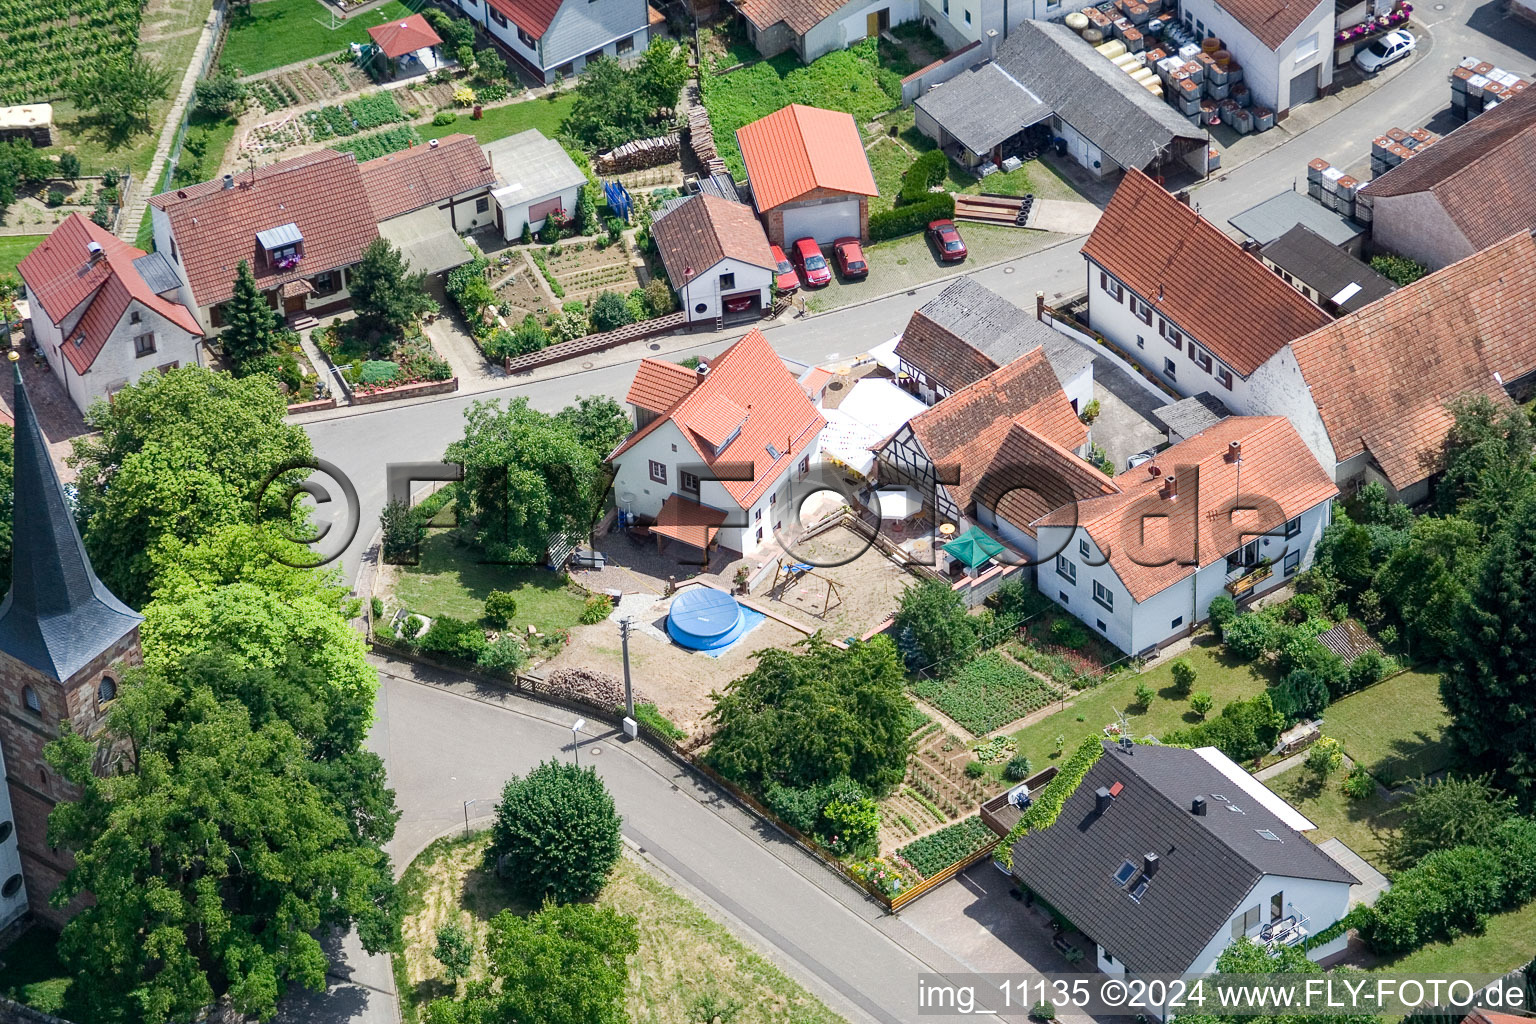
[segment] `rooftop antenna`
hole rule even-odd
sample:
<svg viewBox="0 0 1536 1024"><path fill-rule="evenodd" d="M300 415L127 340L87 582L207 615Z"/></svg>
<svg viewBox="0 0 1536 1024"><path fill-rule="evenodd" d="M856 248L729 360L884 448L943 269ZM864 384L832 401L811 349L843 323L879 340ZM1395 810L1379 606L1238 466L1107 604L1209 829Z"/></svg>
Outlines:
<svg viewBox="0 0 1536 1024"><path fill-rule="evenodd" d="M1125 713L1112 707L1112 710L1116 716L1119 728L1120 745L1123 750L1129 750L1131 743L1128 724Z"/></svg>

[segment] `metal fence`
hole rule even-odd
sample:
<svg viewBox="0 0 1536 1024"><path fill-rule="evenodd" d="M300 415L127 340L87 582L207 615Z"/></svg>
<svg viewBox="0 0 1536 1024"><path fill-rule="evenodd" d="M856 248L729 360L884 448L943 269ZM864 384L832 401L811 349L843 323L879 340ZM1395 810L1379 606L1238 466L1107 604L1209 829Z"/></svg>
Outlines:
<svg viewBox="0 0 1536 1024"><path fill-rule="evenodd" d="M190 119L195 108L195 97L190 95L168 154L163 174L157 191L169 190L177 169ZM224 30L227 13L227 0L215 0L211 13L214 20L213 33L213 42L204 53L196 74L197 79L205 78L221 48L220 38Z"/></svg>

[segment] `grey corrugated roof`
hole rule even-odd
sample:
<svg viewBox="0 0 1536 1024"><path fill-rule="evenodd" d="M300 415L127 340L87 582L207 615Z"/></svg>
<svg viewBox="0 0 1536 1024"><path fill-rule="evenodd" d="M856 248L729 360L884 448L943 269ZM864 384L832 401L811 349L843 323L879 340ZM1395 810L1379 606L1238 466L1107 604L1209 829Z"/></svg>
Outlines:
<svg viewBox="0 0 1536 1024"><path fill-rule="evenodd" d="M1346 312L1353 312L1395 290L1392 282L1304 225L1298 224L1261 249L1261 255L1287 271L1304 283L1318 289L1323 299L1331 299L1352 285L1357 286L1351 295L1337 305Z"/></svg>
<svg viewBox="0 0 1536 1024"><path fill-rule="evenodd" d="M1183 972L1216 934L1227 928L1263 874L1355 884L1356 879L1299 833L1241 791L1198 752L1181 748L1137 745L1128 753L1108 742L1105 753L1066 802L1054 825L1021 838L1012 849L1014 875L1134 973ZM1142 864L1146 853L1156 853L1159 864L1138 904L1126 894L1143 877ZM1096 789L1123 787L1103 815L1096 813ZM1136 866L1128 887L1117 886L1113 875L1126 860ZM1195 796L1206 797L1209 811L1203 816L1192 815L1189 805ZM1261 838L1260 829L1276 834L1278 841ZM1230 804L1214 798L1214 793L1230 797Z"/></svg>
<svg viewBox="0 0 1536 1024"><path fill-rule="evenodd" d="M983 155L1022 130L1049 117L1053 111L1042 99L996 63L987 63L979 68L967 70L949 81L931 89L916 100L916 106L930 116L972 153Z"/></svg>
<svg viewBox="0 0 1536 1024"><path fill-rule="evenodd" d="M513 204L543 199L586 181L586 176L558 143L545 137L536 129L527 130L489 143L483 147L496 175L493 194L499 201Z"/></svg>
<svg viewBox="0 0 1536 1024"><path fill-rule="evenodd" d="M136 628L143 619L109 592L94 574L49 454L48 443L40 430L18 367L14 367L14 443L12 585L0 608L0 650L55 680L65 681Z"/></svg>
<svg viewBox="0 0 1536 1024"><path fill-rule="evenodd" d="M1169 432L1188 438L1232 415L1224 403L1208 392L1202 392L1197 395L1178 400L1153 410L1152 414Z"/></svg>
<svg viewBox="0 0 1536 1024"><path fill-rule="evenodd" d="M699 180L700 192L706 194L713 194L730 201L740 203L745 201L731 175L725 172L718 172Z"/></svg>
<svg viewBox="0 0 1536 1024"><path fill-rule="evenodd" d="M1004 366L1038 346L1044 346L1048 360L1061 383L1066 384L1092 363L1093 355L1084 347L1070 340L996 293L967 276L954 281L920 309L927 317L991 359L998 366Z"/></svg>
<svg viewBox="0 0 1536 1024"><path fill-rule="evenodd" d="M1174 139L1205 141L1208 136L1139 84L1064 25L1026 20L999 48L994 61L1122 167L1144 168L1159 156Z"/></svg>
<svg viewBox="0 0 1536 1024"><path fill-rule="evenodd" d="M1306 195L1288 190L1230 218L1228 223L1261 245L1267 245L1298 224L1304 225L1334 245L1344 245L1363 233L1364 229L1339 213L1327 209Z"/></svg>
<svg viewBox="0 0 1536 1024"><path fill-rule="evenodd" d="M295 244L303 241L303 235L295 222L289 222L278 226L258 231L256 235L258 243L265 249L269 251L286 245Z"/></svg>
<svg viewBox="0 0 1536 1024"><path fill-rule="evenodd" d="M438 274L465 264L472 258L462 237L457 234L447 212L433 205L380 222L378 226L380 235L401 250L403 256L414 272L430 274Z"/></svg>
<svg viewBox="0 0 1536 1024"><path fill-rule="evenodd" d="M156 251L133 260L133 266L152 291L158 294L179 289L181 280L163 252Z"/></svg>

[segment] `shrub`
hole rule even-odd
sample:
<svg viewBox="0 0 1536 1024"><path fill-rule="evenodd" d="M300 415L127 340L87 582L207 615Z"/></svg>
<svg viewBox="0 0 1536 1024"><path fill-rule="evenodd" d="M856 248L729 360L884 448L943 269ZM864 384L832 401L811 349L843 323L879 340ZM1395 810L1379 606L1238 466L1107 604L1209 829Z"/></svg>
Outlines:
<svg viewBox="0 0 1536 1024"><path fill-rule="evenodd" d="M675 304L673 292L664 279L658 277L651 280L645 287L643 291L645 305L650 317L659 317L672 312Z"/></svg>
<svg viewBox="0 0 1536 1024"><path fill-rule="evenodd" d="M1151 686L1144 681L1140 681L1136 687L1134 693L1135 703L1144 710L1150 707L1155 694Z"/></svg>
<svg viewBox="0 0 1536 1024"><path fill-rule="evenodd" d="M1233 701L1224 706L1220 715L1195 726L1174 732L1163 739L1167 744L1191 747L1215 746L1233 760L1242 763L1260 756L1273 747L1284 719L1275 709L1270 694L1263 692L1248 700Z"/></svg>
<svg viewBox="0 0 1536 1024"><path fill-rule="evenodd" d="M1388 660L1379 651L1367 650L1350 663L1347 670L1348 684L1351 692L1378 682L1387 675L1391 666Z"/></svg>
<svg viewBox="0 0 1536 1024"><path fill-rule="evenodd" d="M1304 668L1296 668L1289 673L1271 691L1276 710L1280 712L1290 724L1314 717L1325 709L1330 701L1330 692L1326 682Z"/></svg>
<svg viewBox="0 0 1536 1024"><path fill-rule="evenodd" d="M679 742L687 738L688 733L679 727L659 711L655 704L646 703L642 704L636 703L634 717L637 722L673 742Z"/></svg>
<svg viewBox="0 0 1536 1024"><path fill-rule="evenodd" d="M513 633L502 633L478 654L477 663L479 667L495 672L515 673L528 662L528 652L521 639Z"/></svg>
<svg viewBox="0 0 1536 1024"><path fill-rule="evenodd" d="M1183 696L1189 696L1197 679L1197 671L1191 662L1185 657L1175 658L1170 667L1176 692Z"/></svg>
<svg viewBox="0 0 1536 1024"><path fill-rule="evenodd" d="M1203 720L1214 707L1214 697L1208 692L1194 693L1190 698L1191 709Z"/></svg>
<svg viewBox="0 0 1536 1024"><path fill-rule="evenodd" d="M530 245L533 240L533 234L530 223L525 221L520 237L520 242L525 245Z"/></svg>
<svg viewBox="0 0 1536 1024"><path fill-rule="evenodd" d="M833 799L821 811L821 834L827 838L829 848L840 856L851 856L863 859L873 856L877 852L880 817L876 802L866 796L855 800Z"/></svg>
<svg viewBox="0 0 1536 1024"><path fill-rule="evenodd" d="M587 597L579 617L579 622L584 625L594 625L605 620L614 608L612 602L607 596L598 594Z"/></svg>
<svg viewBox="0 0 1536 1024"><path fill-rule="evenodd" d="M877 242L923 230L931 220L953 217L954 199L947 192L927 195L921 201L872 214L869 219L869 235L871 242Z"/></svg>
<svg viewBox="0 0 1536 1024"><path fill-rule="evenodd" d="M1078 650L1087 645L1088 634L1081 624L1074 620L1067 618L1061 618L1052 623L1050 630L1050 637L1053 642L1071 650Z"/></svg>
<svg viewBox="0 0 1536 1024"><path fill-rule="evenodd" d="M436 944L433 955L443 966L445 974L450 984L469 974L475 950L473 938L463 926L456 922L450 922L438 928L436 932Z"/></svg>
<svg viewBox="0 0 1536 1024"><path fill-rule="evenodd" d="M512 890L525 901L536 906L546 900L565 903L590 899L598 893L621 852L620 820L612 798L594 771L551 760L538 766L525 777L512 776L504 788L492 827L488 856L493 863L503 859L507 869L505 875Z"/></svg>
<svg viewBox="0 0 1536 1024"><path fill-rule="evenodd" d="M453 102L457 105L467 107L473 105L476 100L476 95L474 90L466 86L459 86L454 89L452 96Z"/></svg>
<svg viewBox="0 0 1536 1024"><path fill-rule="evenodd" d="M1004 769L1004 775L1007 780L1013 782L1019 782L1028 778L1030 773L1030 762L1026 756L1019 754L1009 760Z"/></svg>
<svg viewBox="0 0 1536 1024"><path fill-rule="evenodd" d="M55 188L49 190L47 194L47 206L56 207L61 205L65 202L66 196L63 190Z"/></svg>
<svg viewBox="0 0 1536 1024"><path fill-rule="evenodd" d="M381 598L375 596L370 599L370 609L371 617L375 620L381 620L384 616L384 604Z"/></svg>
<svg viewBox="0 0 1536 1024"><path fill-rule="evenodd" d="M963 600L947 585L939 581L926 580L904 591L892 626L910 668L940 666L945 669L956 668L973 656L977 647L975 622L968 614Z"/></svg>
<svg viewBox="0 0 1536 1024"><path fill-rule="evenodd" d="M1493 851L1476 846L1462 846L1431 853L1414 867L1397 874L1390 889L1382 894L1361 931L1373 951L1384 956L1406 952L1432 941L1454 939L1464 934L1482 932L1490 914L1504 908L1505 879L1500 856Z"/></svg>
<svg viewBox="0 0 1536 1024"><path fill-rule="evenodd" d="M474 662L487 645L485 634L478 624L446 616L434 618L430 626L417 642L418 649L426 653L433 653Z"/></svg>
<svg viewBox="0 0 1536 1024"><path fill-rule="evenodd" d="M1230 595L1222 594L1212 599L1208 607L1208 614L1213 627L1219 631L1238 614L1235 600Z"/></svg>
<svg viewBox="0 0 1536 1024"><path fill-rule="evenodd" d="M1250 661L1255 660L1272 650L1276 640L1274 626L1269 618L1255 613L1243 613L1230 620L1222 630L1222 639L1230 651L1237 656Z"/></svg>
<svg viewBox="0 0 1536 1024"><path fill-rule="evenodd" d="M1364 767L1356 765L1346 777L1342 785L1342 790L1350 799L1361 800L1371 797L1376 791L1376 781Z"/></svg>
<svg viewBox="0 0 1536 1024"><path fill-rule="evenodd" d="M933 194L929 192L930 188L943 182L948 172L948 159L941 149L933 149L922 154L908 168L903 174L899 197L902 203L915 203L923 201Z"/></svg>
<svg viewBox="0 0 1536 1024"><path fill-rule="evenodd" d="M484 622L497 630L506 629L511 623L516 614L517 605L515 595L511 592L492 590L487 596L484 605Z"/></svg>
<svg viewBox="0 0 1536 1024"><path fill-rule="evenodd" d="M604 332L614 330L635 321L623 296L611 291L603 291L593 300L590 312L591 325L595 332Z"/></svg>
<svg viewBox="0 0 1536 1024"><path fill-rule="evenodd" d="M1427 267L1408 258L1389 254L1382 254L1372 257L1370 262L1371 268L1401 287L1412 283L1429 272Z"/></svg>
<svg viewBox="0 0 1536 1024"><path fill-rule="evenodd" d="M399 365L393 361L383 360L369 360L364 362L361 367L360 378L363 383L374 385L388 384L394 381L399 375Z"/></svg>
<svg viewBox="0 0 1536 1024"><path fill-rule="evenodd" d="M1084 407L1079 417L1082 422L1090 425L1100 416L1101 406L1099 399L1091 399Z"/></svg>
<svg viewBox="0 0 1536 1024"><path fill-rule="evenodd" d="M442 110L434 115L432 123L436 126L443 126L450 125L456 122L458 115L456 111L450 110Z"/></svg>
<svg viewBox="0 0 1536 1024"><path fill-rule="evenodd" d="M1324 780L1342 767L1344 754L1340 743L1332 737L1321 737L1310 749L1305 760L1305 766L1320 781Z"/></svg>
<svg viewBox="0 0 1536 1024"><path fill-rule="evenodd" d="M985 767L978 761L973 760L966 763L964 769L964 773L967 778L976 779L981 778L985 773Z"/></svg>
<svg viewBox="0 0 1536 1024"><path fill-rule="evenodd" d="M404 621L401 626L401 635L408 640L412 640L419 635L424 624L424 620L420 617L415 615L410 615Z"/></svg>

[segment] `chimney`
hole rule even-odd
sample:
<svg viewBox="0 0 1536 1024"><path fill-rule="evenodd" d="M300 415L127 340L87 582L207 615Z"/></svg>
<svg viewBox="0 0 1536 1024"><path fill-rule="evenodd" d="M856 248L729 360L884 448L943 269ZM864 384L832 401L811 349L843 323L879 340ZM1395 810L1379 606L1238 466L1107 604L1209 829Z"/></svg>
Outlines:
<svg viewBox="0 0 1536 1024"><path fill-rule="evenodd" d="M1241 461L1242 446L1240 440L1231 440L1228 446L1228 460L1234 462Z"/></svg>
<svg viewBox="0 0 1536 1024"><path fill-rule="evenodd" d="M1177 501L1178 496L1176 475L1168 475L1164 479L1163 497L1167 500Z"/></svg>
<svg viewBox="0 0 1536 1024"><path fill-rule="evenodd" d="M1115 799L1108 788L1100 786L1095 792L1096 806L1095 810L1097 814L1103 814L1109 807Z"/></svg>
<svg viewBox="0 0 1536 1024"><path fill-rule="evenodd" d="M700 360L696 368L696 383L702 382L709 372L709 366L705 361Z"/></svg>
<svg viewBox="0 0 1536 1024"><path fill-rule="evenodd" d="M90 241L87 245L87 250L89 258L89 264L93 266L105 258L104 250L101 244L95 241Z"/></svg>
<svg viewBox="0 0 1536 1024"><path fill-rule="evenodd" d="M1144 876L1150 877L1156 874L1160 861L1158 855L1152 852L1149 852L1144 855L1143 864L1143 872Z"/></svg>
<svg viewBox="0 0 1536 1024"><path fill-rule="evenodd" d="M223 189L232 189L234 186L234 175L231 173L227 173L223 175Z"/></svg>
<svg viewBox="0 0 1536 1024"><path fill-rule="evenodd" d="M991 58L995 57L996 48L999 41L999 34L996 29L989 29L986 34L986 44L987 56Z"/></svg>
<svg viewBox="0 0 1536 1024"><path fill-rule="evenodd" d="M430 148L434 149L438 147L439 140L434 138L429 143Z"/></svg>
<svg viewBox="0 0 1536 1024"><path fill-rule="evenodd" d="M1205 816L1207 812L1207 802L1205 798L1197 796L1192 799L1190 810L1193 815L1198 816Z"/></svg>
<svg viewBox="0 0 1536 1024"><path fill-rule="evenodd" d="M1175 198L1184 205L1191 206L1191 197L1188 190L1183 190L1175 194Z"/></svg>

